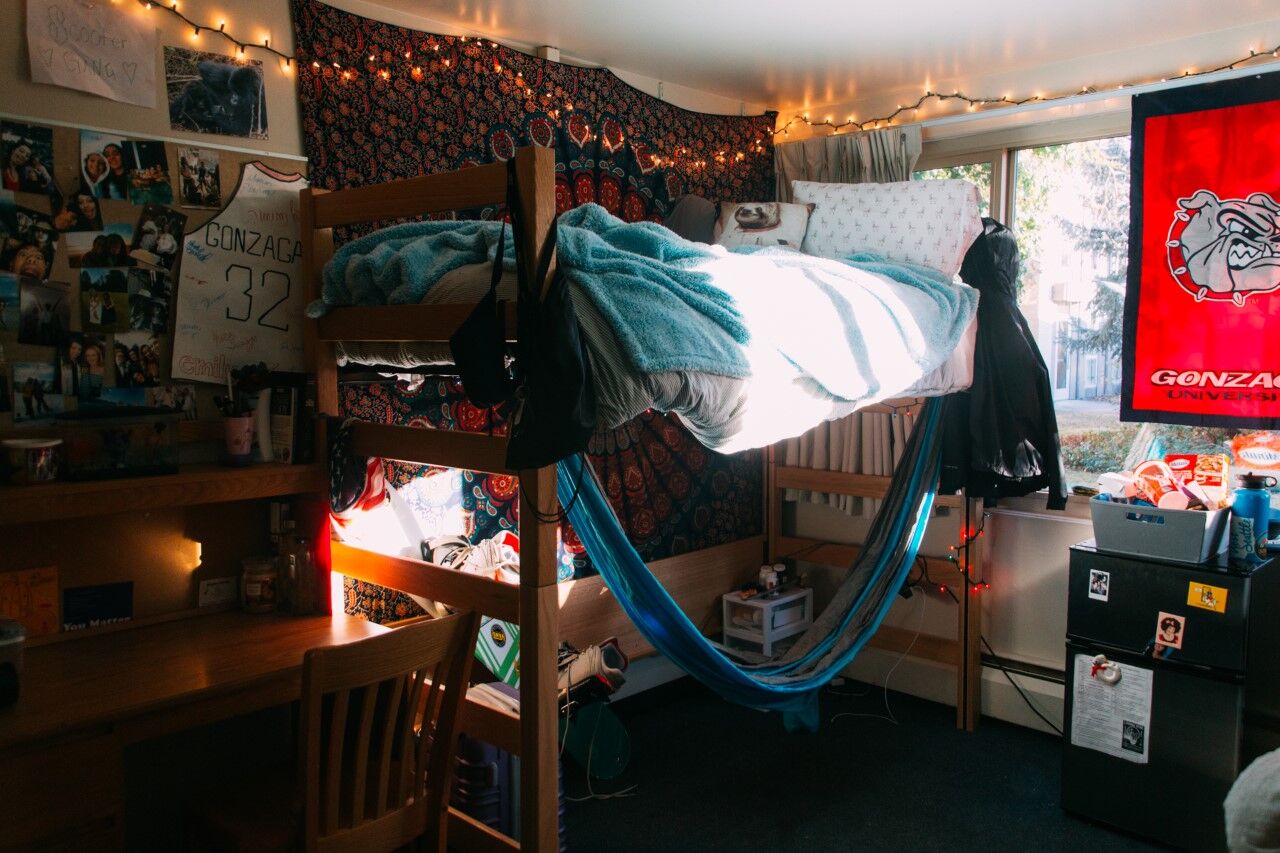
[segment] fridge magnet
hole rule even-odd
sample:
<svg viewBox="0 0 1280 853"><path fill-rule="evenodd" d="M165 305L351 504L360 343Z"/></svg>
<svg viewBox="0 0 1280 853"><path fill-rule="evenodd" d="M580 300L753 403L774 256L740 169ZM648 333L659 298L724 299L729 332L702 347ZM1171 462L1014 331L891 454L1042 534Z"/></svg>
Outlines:
<svg viewBox="0 0 1280 853"><path fill-rule="evenodd" d="M1219 613L1225 613L1229 589L1195 582L1189 582L1187 605Z"/></svg>
<svg viewBox="0 0 1280 853"><path fill-rule="evenodd" d="M1164 612L1159 612L1157 621L1156 640L1157 651L1162 647L1182 649L1185 630L1185 617Z"/></svg>
<svg viewBox="0 0 1280 853"><path fill-rule="evenodd" d="M1109 601L1109 593L1110 573L1105 571L1097 570L1090 570L1088 596L1090 599L1105 602Z"/></svg>
<svg viewBox="0 0 1280 853"><path fill-rule="evenodd" d="M41 346L59 346L63 343L70 328L70 285L64 283L21 278L19 299L21 319L18 336L19 343Z"/></svg>

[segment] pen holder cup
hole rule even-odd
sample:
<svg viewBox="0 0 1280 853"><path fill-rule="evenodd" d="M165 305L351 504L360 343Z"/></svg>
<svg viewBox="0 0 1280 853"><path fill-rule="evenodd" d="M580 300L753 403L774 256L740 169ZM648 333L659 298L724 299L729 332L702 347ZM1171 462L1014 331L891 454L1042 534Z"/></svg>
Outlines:
<svg viewBox="0 0 1280 853"><path fill-rule="evenodd" d="M245 466L251 464L253 460L252 452L254 429L254 418L252 414L248 414L241 416L224 418L226 453L227 464L234 466Z"/></svg>

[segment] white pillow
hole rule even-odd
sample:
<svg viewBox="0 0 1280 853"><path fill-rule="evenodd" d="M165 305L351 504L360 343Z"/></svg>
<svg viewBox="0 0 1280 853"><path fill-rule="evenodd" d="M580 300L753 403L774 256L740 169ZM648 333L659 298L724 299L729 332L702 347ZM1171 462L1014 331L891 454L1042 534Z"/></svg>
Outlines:
<svg viewBox="0 0 1280 853"><path fill-rule="evenodd" d="M730 248L746 246L784 246L799 250L804 239L812 205L771 202L744 202L740 203L720 203L714 230L714 243Z"/></svg>
<svg viewBox="0 0 1280 853"><path fill-rule="evenodd" d="M957 274L969 247L982 230L978 188L967 181L955 179L931 179L905 182L848 184L793 181L794 202L815 204L802 246L804 253L833 258L860 252L873 252L889 260L913 263L937 269L952 277Z"/></svg>

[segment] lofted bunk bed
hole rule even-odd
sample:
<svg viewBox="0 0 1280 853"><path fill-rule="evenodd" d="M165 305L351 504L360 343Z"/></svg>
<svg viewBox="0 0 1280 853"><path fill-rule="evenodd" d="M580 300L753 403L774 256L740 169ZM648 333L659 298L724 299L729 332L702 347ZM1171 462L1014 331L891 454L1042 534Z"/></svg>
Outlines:
<svg viewBox="0 0 1280 853"><path fill-rule="evenodd" d="M331 571L519 625L521 634L521 703L518 717L469 700L464 710L463 731L521 756L521 844L451 810L450 837L464 849L554 849L558 845L557 650L561 639L583 647L601 636L617 635L625 652L635 657L652 651L599 577L560 581L557 572L557 530L560 506L555 465L510 471L506 436L357 422L350 427L351 451L356 455L484 472L516 474L519 478L520 583L516 585L456 571L416 559L376 553L335 540L329 544ZM763 558L787 557L836 564L856 555L857 548L782 538L777 497L784 488L799 487L881 497L889 490L889 477L851 476L776 465L774 453L765 455L767 533L653 562L648 568L692 622L704 626L718 608L720 594L750 578ZM322 297L322 272L335 253L334 228L497 205L508 201L509 163L491 164L341 191L303 190L300 202L304 273L310 301ZM330 308L307 329L308 356L316 371L319 413L339 416L338 364L362 343L379 351L413 342L447 342L474 310L474 301L453 303L366 305ZM515 251L525 259L537 259L554 226L556 208L554 151L532 146L516 150L512 167L519 192L515 203L524 226ZM953 663L959 668L959 724L970 728L977 716L977 606L964 596L959 641L907 641L892 630L885 631L887 646ZM951 582L968 591L977 574L971 551ZM517 306L507 303L503 321L507 341L517 340ZM932 567L949 578L958 571L951 563ZM545 294L551 275L542 270L536 286ZM889 401L869 410L896 411L900 404ZM939 498L948 506L966 506L962 498Z"/></svg>

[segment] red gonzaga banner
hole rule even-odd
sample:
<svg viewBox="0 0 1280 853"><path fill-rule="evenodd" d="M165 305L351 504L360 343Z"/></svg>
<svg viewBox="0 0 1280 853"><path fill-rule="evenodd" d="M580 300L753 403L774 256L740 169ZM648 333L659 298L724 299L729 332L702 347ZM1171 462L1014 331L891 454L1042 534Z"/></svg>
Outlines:
<svg viewBox="0 0 1280 853"><path fill-rule="evenodd" d="M1274 73L1133 97L1130 254L1124 321L1122 420L1273 429L1280 426L1280 74Z"/></svg>

